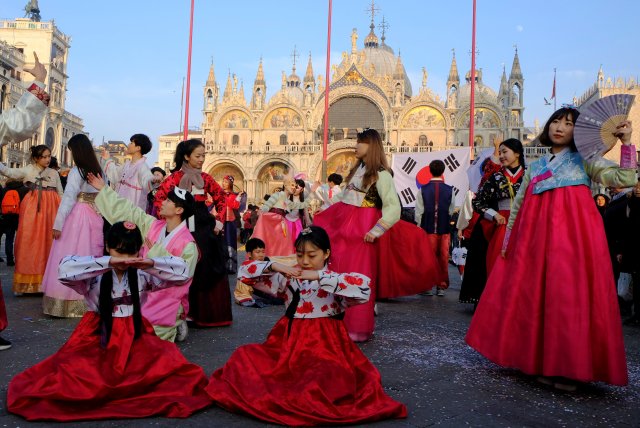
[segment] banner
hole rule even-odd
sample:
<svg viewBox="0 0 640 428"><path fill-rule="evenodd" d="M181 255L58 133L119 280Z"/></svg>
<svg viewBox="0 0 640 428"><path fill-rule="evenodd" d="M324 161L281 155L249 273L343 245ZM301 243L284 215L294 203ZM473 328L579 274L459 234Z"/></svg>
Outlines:
<svg viewBox="0 0 640 428"><path fill-rule="evenodd" d="M470 151L468 147L464 147L457 149L420 153L412 153L392 154L392 169L394 173L394 182L403 207L414 207L420 187L430 181L431 177L428 165L433 160L442 160L445 164L444 180L446 184L453 186L456 206L461 206L469 186L467 171L470 161Z"/></svg>

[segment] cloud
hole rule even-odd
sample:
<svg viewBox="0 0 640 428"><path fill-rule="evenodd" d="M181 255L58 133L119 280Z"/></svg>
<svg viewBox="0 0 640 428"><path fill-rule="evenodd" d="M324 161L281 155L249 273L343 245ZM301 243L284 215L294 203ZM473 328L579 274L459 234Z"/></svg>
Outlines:
<svg viewBox="0 0 640 428"><path fill-rule="evenodd" d="M523 32L524 31L524 27L523 26L519 24L519 25L516 26L516 30L519 32Z"/></svg>

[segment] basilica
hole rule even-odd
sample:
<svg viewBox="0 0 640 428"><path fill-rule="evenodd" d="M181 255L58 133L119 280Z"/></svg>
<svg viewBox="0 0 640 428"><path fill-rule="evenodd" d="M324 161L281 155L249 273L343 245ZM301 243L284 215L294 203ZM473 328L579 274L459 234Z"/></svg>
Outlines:
<svg viewBox="0 0 640 428"><path fill-rule="evenodd" d="M228 74L222 94L212 64L203 90L204 104L201 131L190 131L190 136L202 139L206 146L207 158L204 169L217 180L228 174L234 175L236 190L245 190L251 200L257 200L281 185L283 176L290 172L306 172L312 180L321 177L325 84L322 74L316 77L310 56L303 76L298 76L295 51L292 70L288 76L283 72L281 86L269 99L261 59L249 97L233 75ZM366 128L373 128L381 132L388 157L397 152L419 152L440 150L469 144L469 106L471 74L467 72L461 82L454 50L446 87L446 99L442 99L429 88L428 74L424 67L421 84L416 90L408 77L400 54L387 44L383 24L381 38L375 33L376 28L372 18L369 32L360 44L356 28L350 36L350 50L343 52L339 64L333 64L329 92L329 116L328 173L337 172L346 176L354 162L353 149L357 133ZM474 141L478 148L491 146L493 139L499 136L526 139L523 118L524 80L516 48L509 76L504 69L498 91L484 85L481 68L475 72L475 94ZM181 133L161 136L158 164L166 169L171 167L176 144L183 138Z"/></svg>

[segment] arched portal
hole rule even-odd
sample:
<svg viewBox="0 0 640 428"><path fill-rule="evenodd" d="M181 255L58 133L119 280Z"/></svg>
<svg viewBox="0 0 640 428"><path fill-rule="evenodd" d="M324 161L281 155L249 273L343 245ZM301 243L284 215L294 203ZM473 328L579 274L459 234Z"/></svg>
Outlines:
<svg viewBox="0 0 640 428"><path fill-rule="evenodd" d="M283 162L278 161L274 161L268 163L262 167L257 176L256 196L258 199L267 194L271 194L282 188L284 179L290 171L290 167Z"/></svg>
<svg viewBox="0 0 640 428"><path fill-rule="evenodd" d="M237 192L245 190L244 177L243 173L237 166L230 163L221 163L216 165L215 165L209 170L209 174L220 184L222 183L222 180L225 176L230 175L234 177L234 191Z"/></svg>
<svg viewBox="0 0 640 428"><path fill-rule="evenodd" d="M384 117L377 105L367 98L360 96L348 96L339 99L332 104L329 109L329 128L333 140L356 139L358 130L367 128L376 129L381 135L384 141L386 139L384 133ZM324 120L320 127L320 131L324 129Z"/></svg>

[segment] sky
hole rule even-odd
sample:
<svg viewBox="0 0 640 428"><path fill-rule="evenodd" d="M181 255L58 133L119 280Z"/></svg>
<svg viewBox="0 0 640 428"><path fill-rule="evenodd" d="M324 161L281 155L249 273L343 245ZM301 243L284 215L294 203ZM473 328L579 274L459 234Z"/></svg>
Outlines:
<svg viewBox="0 0 640 428"><path fill-rule="evenodd" d="M183 79L186 75L190 0L134 1L111 0L107 1L38 0L42 21L53 20L62 32L72 37L67 70L69 76L66 109L84 119L85 129L98 145L103 140L126 140L135 133L146 133L155 142L160 135L179 131ZM536 118L543 124L552 111L552 106L546 106L543 97L550 98L554 71L557 67L557 106L580 96L595 82L598 70L602 66L606 76L639 77L640 57L637 45L640 1L627 0L555 2L549 1L477 0L477 67L483 69L483 82L498 91L503 64L509 73L517 45L524 78L524 125L532 127ZM298 74L303 77L310 52L316 77L325 70L328 0L195 0L189 127L200 126L202 119L203 89L212 60L222 93L229 71L236 74L249 96L261 56L264 64L268 98L280 90L282 70L291 73L293 46L299 53ZM422 67L427 68L429 88L444 99L452 52L455 48L461 80L470 67L472 0L376 0L376 25L384 18L387 23L386 43L400 54L416 94L422 82ZM370 0L333 0L331 62L340 63L341 52L350 50L352 29L357 27L361 49L370 24ZM0 19L22 18L27 0L0 0Z"/></svg>

